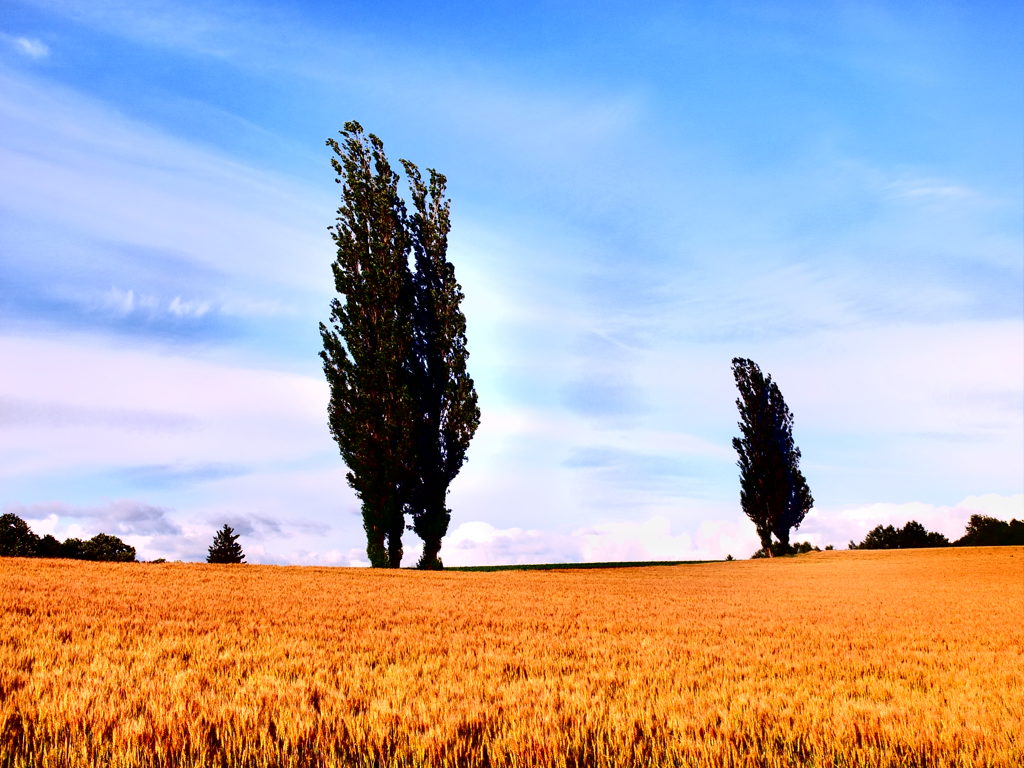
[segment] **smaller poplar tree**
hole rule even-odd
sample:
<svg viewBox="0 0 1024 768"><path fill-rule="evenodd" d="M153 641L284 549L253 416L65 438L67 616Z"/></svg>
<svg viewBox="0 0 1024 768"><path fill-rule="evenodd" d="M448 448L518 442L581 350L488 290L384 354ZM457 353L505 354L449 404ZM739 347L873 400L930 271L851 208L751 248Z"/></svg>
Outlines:
<svg viewBox="0 0 1024 768"><path fill-rule="evenodd" d="M450 222L445 175L428 168L429 182L425 183L417 165L402 159L409 182L414 208L409 224L415 261L413 280L414 321L411 369L413 401L416 408L414 470L407 501L415 532L423 541L423 552L417 567L424 569L442 568L439 552L450 523L451 511L447 507L448 487L464 464L468 447L481 421L475 385L467 370L466 319L460 306L464 296L447 253Z"/></svg>
<svg viewBox="0 0 1024 768"><path fill-rule="evenodd" d="M241 546L237 541L239 537L229 525L225 524L216 534L212 544L208 550L207 563L231 564L244 563L245 557Z"/></svg>
<svg viewBox="0 0 1024 768"><path fill-rule="evenodd" d="M801 454L792 437L793 415L787 406L777 385L770 376L765 376L751 359L733 358L732 368L740 396L736 401L740 416L739 426L742 436L732 440L739 457L737 464L740 469L741 503L744 512L754 524L766 555L770 557L777 553L789 553L790 531L798 527L813 504L813 497L799 466ZM772 541L773 534L778 543Z"/></svg>

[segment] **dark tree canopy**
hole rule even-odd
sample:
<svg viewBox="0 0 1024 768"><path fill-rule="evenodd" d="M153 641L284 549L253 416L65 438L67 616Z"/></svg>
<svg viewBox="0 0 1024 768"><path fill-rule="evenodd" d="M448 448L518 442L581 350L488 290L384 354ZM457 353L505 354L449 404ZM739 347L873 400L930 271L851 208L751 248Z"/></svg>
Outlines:
<svg viewBox="0 0 1024 768"><path fill-rule="evenodd" d="M37 549L37 556L44 558L59 558L64 557L64 545L52 535L48 534L42 537L39 541Z"/></svg>
<svg viewBox="0 0 1024 768"><path fill-rule="evenodd" d="M768 556L789 551L790 531L798 527L813 504L813 499L807 483L799 468L800 450L795 446L792 434L793 418L776 383L768 376L764 376L758 366L749 359L733 358L732 370L740 395L736 402L739 412L741 437L733 439L733 446L739 456L737 464L740 469L741 505L745 514L754 523L764 551Z"/></svg>
<svg viewBox="0 0 1024 768"><path fill-rule="evenodd" d="M812 552L821 552L820 548L811 544L810 542L799 542L791 544L788 554L793 555L806 554ZM766 551L763 547L752 554L751 559L761 559L774 556L774 552L770 550ZM825 550L830 550L834 548L830 544Z"/></svg>
<svg viewBox="0 0 1024 768"><path fill-rule="evenodd" d="M860 543L849 542L849 549L901 549L952 546L946 535L936 532L929 532L921 523L911 520L902 529L889 525L878 525L870 531ZM975 514L970 517L963 537L951 544L955 546L1024 546L1024 521L1014 519L1009 522L980 514Z"/></svg>
<svg viewBox="0 0 1024 768"><path fill-rule="evenodd" d="M208 550L207 563L236 564L245 563L245 557L241 546L238 542L239 537L229 525L225 524L215 535L213 542Z"/></svg>
<svg viewBox="0 0 1024 768"><path fill-rule="evenodd" d="M117 537L103 533L99 533L84 544L83 559L95 561L122 562L134 562L136 558L136 552L135 548L125 543Z"/></svg>
<svg viewBox="0 0 1024 768"><path fill-rule="evenodd" d="M61 552L60 557L70 559L86 559L86 542L79 538L70 537L61 544Z"/></svg>
<svg viewBox="0 0 1024 768"><path fill-rule="evenodd" d="M974 514L970 517L964 536L954 543L958 546L1019 546L1024 545L1024 521L1015 519L1008 522L991 517L978 514Z"/></svg>
<svg viewBox="0 0 1024 768"><path fill-rule="evenodd" d="M39 539L31 530L27 523L14 513L6 513L0 516L0 556L17 557L35 557Z"/></svg>
<svg viewBox="0 0 1024 768"><path fill-rule="evenodd" d="M413 289L409 263L410 245L405 208L397 191L398 180L377 137L364 135L360 124L349 121L342 132L343 142L327 139L336 156L330 159L342 186L342 202L331 232L338 251L332 267L337 292L345 301L335 298L331 303L330 326L319 325L324 347L321 356L331 395L328 411L329 428L349 469L347 479L361 501L368 556L372 567L400 566L404 513L412 473L415 411L412 403L411 382Z"/></svg>
<svg viewBox="0 0 1024 768"><path fill-rule="evenodd" d="M902 529L898 529L891 525L880 525L871 530L859 545L851 541L849 545L849 549L900 549L942 547L949 546L949 541L943 534L928 531L921 523L911 520Z"/></svg>
<svg viewBox="0 0 1024 768"><path fill-rule="evenodd" d="M0 556L38 557L120 562L135 562L136 552L134 548L115 536L101 533L86 541L76 538L70 538L61 544L54 536L48 534L41 538L31 531L27 523L15 514L7 513L0 517Z"/></svg>
<svg viewBox="0 0 1024 768"><path fill-rule="evenodd" d="M415 212L409 221L415 258L414 288L413 395L416 409L414 466L415 476L408 502L414 529L423 541L424 549L418 566L422 568L440 568L439 552L442 538L447 532L451 514L446 505L448 487L462 467L469 444L479 424L480 416L474 383L467 370L466 321L460 306L464 297L446 253L450 228L449 201L445 198L446 178L433 170L429 171L429 187L423 183L419 170L413 163L402 160L410 184Z"/></svg>
<svg viewBox="0 0 1024 768"><path fill-rule="evenodd" d="M446 256L449 219L444 176L431 170L428 187L414 164L403 161L410 183L415 212L410 218L398 190L398 176L390 166L381 141L350 121L341 133L342 141L327 140L343 198L331 231L338 252L332 266L338 298L332 300L329 325L319 325L324 347L321 356L331 395L328 411L329 427L349 471L346 478L360 499L369 560L374 567L399 567L406 513L413 517L413 527L424 540L422 565L434 566L451 515L446 506L447 486L463 464L466 449L479 421L475 390L466 370L465 319L459 307L463 295ZM409 269L414 256L416 272Z"/></svg>

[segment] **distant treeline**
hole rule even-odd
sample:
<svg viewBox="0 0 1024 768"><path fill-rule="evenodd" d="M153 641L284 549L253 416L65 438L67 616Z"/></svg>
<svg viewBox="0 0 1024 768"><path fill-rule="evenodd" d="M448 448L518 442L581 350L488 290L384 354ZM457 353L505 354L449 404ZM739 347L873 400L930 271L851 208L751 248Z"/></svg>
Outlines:
<svg viewBox="0 0 1024 768"><path fill-rule="evenodd" d="M88 540L69 538L62 542L48 534L42 537L35 534L24 520L12 513L0 514L0 556L56 558L97 561L134 562L136 558L136 549L125 543L116 536L100 533Z"/></svg>
<svg viewBox="0 0 1024 768"><path fill-rule="evenodd" d="M1024 521L1015 519L1008 522L987 516L976 514L971 516L963 536L952 543L944 534L929 531L919 522L911 520L901 528L880 525L871 530L861 543L849 542L849 549L873 550L946 547L951 546L1024 546ZM35 534L24 520L12 513L0 514L0 557L26 557L59 558L96 561L131 562L136 561L136 549L115 536L100 533L88 540L69 538L62 542L48 534L42 537ZM576 564L490 567L486 570L505 568L544 568L636 566L640 563L588 563ZM797 554L819 550L807 542L790 545L786 554ZM242 562L241 549L234 543L235 535L231 541L238 550L230 559L207 559L211 562ZM762 549L752 556L757 558L768 556ZM683 560L661 563L643 563L648 565L661 564L678 564ZM452 570L485 570L479 567ZM234 533L226 525L227 534Z"/></svg>
<svg viewBox="0 0 1024 768"><path fill-rule="evenodd" d="M916 521L910 521L900 530L891 525L884 526L880 525L870 531L861 543L849 542L849 549L897 549L960 546L1005 546L1024 545L1024 521L1014 519L1008 522L987 516L975 514L971 516L966 528L965 535L952 543L941 533L927 531L924 526Z"/></svg>

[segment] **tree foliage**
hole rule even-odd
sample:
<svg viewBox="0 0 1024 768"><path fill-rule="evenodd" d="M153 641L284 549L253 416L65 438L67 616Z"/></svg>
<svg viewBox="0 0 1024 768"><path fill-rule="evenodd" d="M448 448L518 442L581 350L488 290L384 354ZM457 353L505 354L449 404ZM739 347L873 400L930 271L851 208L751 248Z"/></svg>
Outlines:
<svg viewBox="0 0 1024 768"><path fill-rule="evenodd" d="M103 533L99 533L84 544L83 559L95 561L122 562L134 562L136 558L136 552L135 548L127 544L117 537Z"/></svg>
<svg viewBox="0 0 1024 768"><path fill-rule="evenodd" d="M17 557L35 557L39 539L31 530L27 523L14 513L6 513L0 516L0 556Z"/></svg>
<svg viewBox="0 0 1024 768"><path fill-rule="evenodd" d="M11 512L0 516L0 556L39 557L121 562L133 562L136 558L136 550L115 536L101 533L86 541L76 538L69 538L62 543L49 534L41 538L34 533L23 519Z"/></svg>
<svg viewBox="0 0 1024 768"><path fill-rule="evenodd" d="M361 501L368 556L372 567L397 566L401 563L405 505L413 466L414 421L411 382L413 288L408 258L410 248L405 209L397 190L398 178L390 166L377 136L365 136L359 123L349 122L341 133L344 141L326 140L336 155L331 161L343 191L335 225L330 228L338 252L332 267L337 293L346 300L332 299L329 328L321 322L320 329L324 347L321 356L331 395L328 410L329 428L349 469L347 479Z"/></svg>
<svg viewBox="0 0 1024 768"><path fill-rule="evenodd" d="M1019 546L1024 545L1024 521L1015 519L1008 522L991 517L978 514L974 514L970 517L964 536L954 543L958 546Z"/></svg>
<svg viewBox="0 0 1024 768"><path fill-rule="evenodd" d="M61 544L61 558L82 560L86 559L86 542L79 538L74 537L70 537Z"/></svg>
<svg viewBox="0 0 1024 768"><path fill-rule="evenodd" d="M979 514L973 514L967 524L964 536L952 543L941 533L927 531L923 525L916 521L911 520L901 528L896 528L892 525L878 525L870 531L860 543L849 541L849 549L899 549L956 546L1024 546L1024 521L1014 519L1007 521Z"/></svg>
<svg viewBox="0 0 1024 768"><path fill-rule="evenodd" d="M241 546L238 542L239 534L234 533L234 529L225 523L222 528L216 533L212 543L208 550L207 563L230 564L245 563L245 557Z"/></svg>
<svg viewBox="0 0 1024 768"><path fill-rule="evenodd" d="M792 544L786 552L781 554L796 555L822 551L819 547L813 545L809 542L798 542ZM751 559L759 559L772 557L780 553L777 544L773 550L762 548L753 553ZM826 551L832 549L831 545L826 547Z"/></svg>
<svg viewBox="0 0 1024 768"><path fill-rule="evenodd" d="M449 202L445 197L446 177L429 169L429 186L424 183L417 167L409 161L402 160L411 189L415 212L408 222L415 256L413 346L413 393L416 410L414 471L416 480L411 484L408 508L413 520L413 528L423 541L423 553L418 564L420 568L438 568L441 564L438 555L451 518L446 499L449 486L462 467L469 444L479 424L480 415L474 383L467 370L466 321L460 306L464 296L446 255L450 227Z"/></svg>
<svg viewBox="0 0 1024 768"><path fill-rule="evenodd" d="M799 466L801 453L794 443L792 434L793 416L786 404L778 387L770 376L766 377L751 359L733 358L732 369L739 392L736 402L740 416L739 425L741 436L732 440L739 457L737 464L740 469L741 503L744 512L755 525L763 550L768 556L789 552L790 531L798 527L813 504L813 498Z"/></svg>
<svg viewBox="0 0 1024 768"><path fill-rule="evenodd" d="M949 546L949 540L941 533L927 531L923 525L916 521L911 520L905 524L902 529L898 529L891 525L880 525L871 530L859 545L851 541L849 545L849 549L902 549L940 547Z"/></svg>
<svg viewBox="0 0 1024 768"><path fill-rule="evenodd" d="M40 539L36 549L36 556L44 558L60 558L65 556L64 551L64 545L52 535L47 534Z"/></svg>
<svg viewBox="0 0 1024 768"><path fill-rule="evenodd" d="M331 302L330 325L321 324L322 360L331 395L328 413L329 427L349 471L346 478L360 499L369 560L374 567L399 567L403 555L402 539L407 513L413 517L413 528L424 540L423 566L433 567L451 516L445 505L448 486L461 467L479 419L475 389L466 371L465 319L459 307L463 296L446 256L449 219L445 177L431 169L427 185L414 164L402 161L409 179L415 211L411 218L398 191L398 176L391 168L380 140L352 121L341 130L342 141L328 139L342 200L331 232L338 252L332 267L338 297ZM414 256L416 272L409 269Z"/></svg>

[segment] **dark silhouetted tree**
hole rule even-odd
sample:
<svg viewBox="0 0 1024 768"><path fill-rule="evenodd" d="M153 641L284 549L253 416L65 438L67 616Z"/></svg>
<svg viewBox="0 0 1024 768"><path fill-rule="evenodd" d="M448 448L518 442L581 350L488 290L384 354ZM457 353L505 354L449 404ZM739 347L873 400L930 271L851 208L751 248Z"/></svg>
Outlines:
<svg viewBox="0 0 1024 768"><path fill-rule="evenodd" d="M63 557L63 544L53 536L48 534L40 539L37 546L37 556L44 558L59 558Z"/></svg>
<svg viewBox="0 0 1024 768"><path fill-rule="evenodd" d="M909 521L900 532L898 538L899 544L898 548L924 548L949 546L949 540L941 533L928 531L923 525L916 521Z"/></svg>
<svg viewBox="0 0 1024 768"><path fill-rule="evenodd" d="M398 191L398 177L388 162L381 141L350 121L341 133L343 141L328 139L338 183L342 184L342 202L331 230L336 247L333 275L338 296L332 301L329 325L319 325L324 348L321 356L331 395L328 413L329 427L348 469L347 479L361 501L368 556L373 567L399 567L403 555L402 539L407 513L425 544L421 567L437 567L439 550L451 516L446 504L448 486L464 463L466 450L480 420L475 389L466 369L465 319L459 307L463 296L446 255L450 223L445 178L431 169L427 185L414 164L404 161L416 211L411 218ZM415 256L415 275L409 266Z"/></svg>
<svg viewBox="0 0 1024 768"><path fill-rule="evenodd" d="M786 404L778 387L770 376L765 377L757 365L749 359L733 358L732 370L740 395L736 402L739 412L741 437L732 440L739 457L737 464L740 468L741 504L744 512L754 524L766 556L789 552L790 531L798 527L813 504L813 498L799 466L801 455L792 438L793 416ZM778 543L772 541L773 534Z"/></svg>
<svg viewBox="0 0 1024 768"><path fill-rule="evenodd" d="M235 534L233 528L226 524L216 533L211 545L208 550L207 563L236 564L245 562L245 557L241 546L238 542L239 534Z"/></svg>
<svg viewBox="0 0 1024 768"><path fill-rule="evenodd" d="M6 513L0 516L0 556L19 557L31 557L36 556L39 539L37 535L33 533L27 523L17 515L13 513Z"/></svg>
<svg viewBox="0 0 1024 768"><path fill-rule="evenodd" d="M61 545L61 552L60 557L70 559L86 559L86 542L78 538L67 538Z"/></svg>
<svg viewBox="0 0 1024 768"><path fill-rule="evenodd" d="M84 560L132 562L136 557L136 551L117 537L101 533L87 541L72 537L62 543L49 534L41 538L32 532L26 522L12 512L0 516L0 556L14 556L75 559Z"/></svg>
<svg viewBox="0 0 1024 768"><path fill-rule="evenodd" d="M893 549L897 548L898 532L892 525L879 525L868 532L863 541L858 544L851 540L848 545L848 549Z"/></svg>
<svg viewBox="0 0 1024 768"><path fill-rule="evenodd" d="M417 167L409 161L402 160L410 186L415 212L408 221L415 258L413 346L413 395L415 410L415 480L410 489L408 504L415 532L423 541L423 552L417 567L429 569L442 567L438 555L452 515L447 506L448 486L463 466L469 444L479 424L480 416L474 383L467 370L466 321L460 306L464 296L446 254L450 227L449 202L445 197L446 177L429 169L429 186L424 183Z"/></svg>
<svg viewBox="0 0 1024 768"><path fill-rule="evenodd" d="M117 537L103 533L99 533L84 544L83 553L83 559L94 561L127 562L134 562L136 558L136 550Z"/></svg>
<svg viewBox="0 0 1024 768"><path fill-rule="evenodd" d="M921 523L911 520L900 530L891 525L880 525L871 530L860 544L850 541L849 549L900 549L942 547L949 546L949 541L943 534L935 532L929 532Z"/></svg>
<svg viewBox="0 0 1024 768"><path fill-rule="evenodd" d="M1008 522L984 515L976 514L971 516L966 528L965 535L954 543L958 546L1017 546L1024 545L1024 521L1013 519Z"/></svg>
<svg viewBox="0 0 1024 768"><path fill-rule="evenodd" d="M409 262L411 244L407 229L405 207L397 191L398 177L389 164L381 141L373 135L366 136L357 122L347 122L341 134L344 141L326 140L337 157L330 158L343 192L335 225L329 228L337 248L332 268L337 292L344 300L332 299L329 325L319 324L324 348L321 356L331 395L328 411L329 428L349 469L347 480L360 499L369 560L373 567L397 567L401 564L404 515L413 469L415 410L412 401L413 290Z"/></svg>

